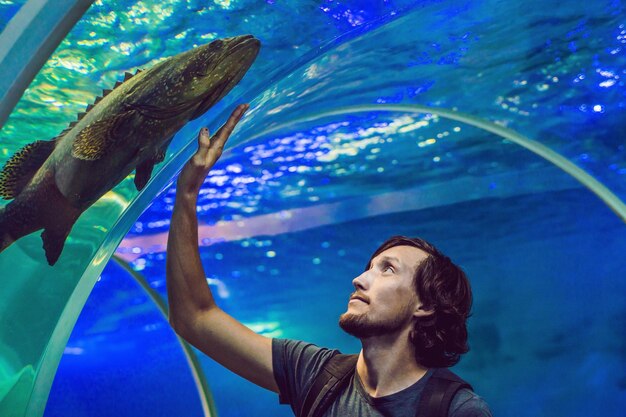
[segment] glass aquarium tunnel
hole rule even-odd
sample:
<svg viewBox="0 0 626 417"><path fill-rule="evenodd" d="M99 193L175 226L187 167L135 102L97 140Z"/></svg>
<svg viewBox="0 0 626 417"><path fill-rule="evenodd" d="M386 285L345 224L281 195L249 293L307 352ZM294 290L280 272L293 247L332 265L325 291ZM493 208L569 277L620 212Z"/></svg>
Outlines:
<svg viewBox="0 0 626 417"><path fill-rule="evenodd" d="M131 175L89 208L76 222L54 267L47 264L39 232L21 238L0 254L0 416L288 416L291 409L279 405L277 396L235 376L177 338L166 321L165 250L178 170L194 151L197 132L203 125L215 132L238 102L252 105L203 185L198 203L201 255L208 281L221 307L252 329L271 337L297 338L348 352L358 352L359 344L336 325L357 276L376 247L390 235L421 236L438 246L468 273L474 293L473 314L469 321L470 351L455 368L500 416L621 416L626 408L626 157L626 14L621 1L565 2L554 0L517 2L483 1L207 1L97 0L84 12L57 17L42 12L29 24L54 27L52 18L64 20L68 30L26 89L0 130L0 165L30 142L52 139L127 72L150 67L168 57L219 38L251 33L263 43L259 56L238 86L203 116L187 124L175 137L144 190L136 192ZM0 1L0 29L11 29L27 10L46 1ZM27 64L11 62L16 74Z"/></svg>

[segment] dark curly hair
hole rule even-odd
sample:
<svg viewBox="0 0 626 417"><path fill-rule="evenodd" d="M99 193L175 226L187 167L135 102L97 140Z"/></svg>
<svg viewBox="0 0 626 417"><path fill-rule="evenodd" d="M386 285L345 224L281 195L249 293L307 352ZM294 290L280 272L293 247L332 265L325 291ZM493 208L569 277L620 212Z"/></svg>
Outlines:
<svg viewBox="0 0 626 417"><path fill-rule="evenodd" d="M459 362L460 356L468 351L466 322L469 317L472 304L472 296L470 284L463 270L431 244L420 238L411 238L403 236L393 236L383 243L372 255L366 269L374 258L382 252L392 247L399 246L412 246L425 252L430 255L419 264L415 271L414 280L415 290L425 310L434 310L433 315L417 318L410 336L411 341L415 347L415 356L418 363L426 367L450 367Z"/></svg>

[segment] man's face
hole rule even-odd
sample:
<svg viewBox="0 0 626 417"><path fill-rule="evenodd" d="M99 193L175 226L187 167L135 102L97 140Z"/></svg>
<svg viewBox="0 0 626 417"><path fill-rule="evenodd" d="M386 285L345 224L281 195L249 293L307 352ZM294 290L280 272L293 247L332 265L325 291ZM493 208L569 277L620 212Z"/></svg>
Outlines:
<svg viewBox="0 0 626 417"><path fill-rule="evenodd" d="M416 311L421 304L415 291L413 280L414 274L419 263L429 255L425 252L412 246L395 246L384 251L372 259L369 269L353 280L355 291L350 298L347 311L341 315L339 324L346 332L361 339L373 336L389 334L401 331L411 325Z"/></svg>

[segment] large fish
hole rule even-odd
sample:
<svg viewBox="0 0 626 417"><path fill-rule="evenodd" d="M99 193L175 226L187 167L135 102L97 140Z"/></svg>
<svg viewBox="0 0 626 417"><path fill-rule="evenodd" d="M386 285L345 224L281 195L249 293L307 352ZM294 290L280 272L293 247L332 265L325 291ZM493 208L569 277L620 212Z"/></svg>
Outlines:
<svg viewBox="0 0 626 417"><path fill-rule="evenodd" d="M111 91L107 91L61 134L50 141L37 141L25 146L9 159L0 175L0 197L13 200L0 211L0 252L21 237L41 229L43 245L48 263L52 265L58 260L69 232L80 214L132 172L136 171L134 181L137 189L141 190L149 180L154 165L162 161L173 136L189 121L199 117L224 96L240 81L257 56L261 43L251 35L217 40L167 59L148 70L130 74Z"/></svg>

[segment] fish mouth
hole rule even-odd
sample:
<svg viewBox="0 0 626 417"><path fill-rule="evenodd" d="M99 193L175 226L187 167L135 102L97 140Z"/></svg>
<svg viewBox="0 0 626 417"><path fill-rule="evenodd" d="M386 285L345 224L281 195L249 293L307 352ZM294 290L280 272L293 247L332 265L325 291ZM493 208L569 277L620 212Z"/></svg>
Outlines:
<svg viewBox="0 0 626 417"><path fill-rule="evenodd" d="M203 94L191 99L161 107L157 105L145 103L133 103L128 106L139 112L145 117L162 120L173 118L185 113L193 112L188 120L194 120L206 112L232 89L244 76L256 58L260 47L260 41L252 35L243 35L236 37L218 40L224 42L230 42L224 48L222 57L218 57L211 65L205 67L203 71L195 73L200 77L210 77L219 65L225 66L229 75L225 74L222 80L217 81L215 86L211 88Z"/></svg>
<svg viewBox="0 0 626 417"><path fill-rule="evenodd" d="M256 50L259 46L260 48L260 41L252 35L250 34L245 34L247 35L243 35L232 38L231 39L235 40L236 43L234 48L238 48L247 45L252 45L257 46Z"/></svg>
<svg viewBox="0 0 626 417"><path fill-rule="evenodd" d="M258 54L259 53L261 42L252 35L244 35L231 38L219 39L217 41L233 43L227 47L227 51L224 52L224 56L218 59L215 65L207 66L204 70L197 73L198 76L210 76L214 71L216 66L222 63L232 61L233 66L239 69L237 71L245 74Z"/></svg>
<svg viewBox="0 0 626 417"><path fill-rule="evenodd" d="M255 58L260 48L261 44L259 40L252 35L248 34L249 35L243 35L227 39L235 44L229 50L228 56L231 56L236 53L240 52L241 49L247 49Z"/></svg>
<svg viewBox="0 0 626 417"><path fill-rule="evenodd" d="M251 35L244 35L235 38L231 38L230 42L235 42L234 46L228 48L228 53L219 62L216 66L222 64L229 68L234 68L231 75L226 77L204 97L200 99L195 111L190 120L193 120L200 116L204 113L235 87L247 72L258 54L260 46L260 41ZM215 70L215 66L207 70L203 76L208 76Z"/></svg>

